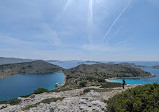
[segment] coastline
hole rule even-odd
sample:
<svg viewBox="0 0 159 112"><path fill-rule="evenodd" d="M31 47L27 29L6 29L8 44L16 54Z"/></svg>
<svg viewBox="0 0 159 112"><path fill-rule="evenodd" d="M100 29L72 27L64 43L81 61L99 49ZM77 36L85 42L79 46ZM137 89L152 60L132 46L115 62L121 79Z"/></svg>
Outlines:
<svg viewBox="0 0 159 112"><path fill-rule="evenodd" d="M66 81L66 74L65 76L64 72L59 72L64 74L64 80L62 84L58 84L60 85L56 88L52 89L53 90L60 88L65 85Z"/></svg>
<svg viewBox="0 0 159 112"><path fill-rule="evenodd" d="M64 75L64 80L63 83L57 88L64 86L66 82L66 75L62 72Z"/></svg>
<svg viewBox="0 0 159 112"><path fill-rule="evenodd" d="M150 72L150 76L142 77L117 77L105 79L105 81L110 82L112 82L109 80L122 79L135 79L148 78L156 77L156 75L151 73Z"/></svg>

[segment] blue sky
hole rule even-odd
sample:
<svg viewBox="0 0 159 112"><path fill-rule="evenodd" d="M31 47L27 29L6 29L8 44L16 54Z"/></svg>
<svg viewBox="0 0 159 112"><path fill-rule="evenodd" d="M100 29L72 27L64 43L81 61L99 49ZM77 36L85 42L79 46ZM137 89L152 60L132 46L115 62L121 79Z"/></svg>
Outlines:
<svg viewBox="0 0 159 112"><path fill-rule="evenodd" d="M64 60L88 60L111 61L159 61L159 51L158 53L159 45L159 0L0 0L0 57L11 57L24 58L41 59Z"/></svg>

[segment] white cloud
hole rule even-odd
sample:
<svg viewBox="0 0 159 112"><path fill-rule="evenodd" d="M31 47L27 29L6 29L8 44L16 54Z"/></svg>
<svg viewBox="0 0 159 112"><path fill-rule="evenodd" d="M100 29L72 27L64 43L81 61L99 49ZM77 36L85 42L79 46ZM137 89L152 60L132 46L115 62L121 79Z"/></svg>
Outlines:
<svg viewBox="0 0 159 112"><path fill-rule="evenodd" d="M1 43L5 43L15 45L30 45L31 43L27 41L26 41L16 38L6 35L0 35Z"/></svg>
<svg viewBox="0 0 159 112"><path fill-rule="evenodd" d="M58 38L58 33L54 30L51 28L52 27L47 24L42 24L42 26L44 30L44 32L42 34L42 38L41 39L46 41L47 43L47 44L59 47L60 45L61 47L62 43L59 37Z"/></svg>

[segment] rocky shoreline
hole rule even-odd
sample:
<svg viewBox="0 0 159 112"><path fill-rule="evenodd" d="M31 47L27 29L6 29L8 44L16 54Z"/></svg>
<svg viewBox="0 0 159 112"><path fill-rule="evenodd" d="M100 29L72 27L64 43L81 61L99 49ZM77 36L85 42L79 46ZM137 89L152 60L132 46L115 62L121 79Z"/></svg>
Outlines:
<svg viewBox="0 0 159 112"><path fill-rule="evenodd" d="M106 88L108 89L92 86L94 87L86 87L84 88L67 91L59 92L53 92L38 94L36 95L34 94L26 98L22 97L17 98L21 100L21 101L19 104L15 105L5 104L1 104L0 107L0 112L81 112L85 111L90 112L103 112L107 110L106 107L107 104L103 101L105 101L112 97L116 94L126 90L127 89L135 87L139 85L126 85L125 89L124 90L120 87L114 88ZM54 98L63 99L61 100L56 100L58 101L51 100L51 101L46 103L47 100L50 99L56 99ZM86 89L89 89L90 91L85 92Z"/></svg>

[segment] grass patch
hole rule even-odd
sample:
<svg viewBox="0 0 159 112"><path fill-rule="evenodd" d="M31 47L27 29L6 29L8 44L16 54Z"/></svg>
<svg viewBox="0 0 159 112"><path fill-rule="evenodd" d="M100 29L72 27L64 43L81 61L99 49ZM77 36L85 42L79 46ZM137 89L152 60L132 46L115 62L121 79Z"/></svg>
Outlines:
<svg viewBox="0 0 159 112"><path fill-rule="evenodd" d="M73 90L73 88L65 88L61 87L50 91L48 91L49 93L52 92L59 92L66 91Z"/></svg>
<svg viewBox="0 0 159 112"><path fill-rule="evenodd" d="M15 98L13 99L12 99L9 101L10 105L16 105L20 103L21 101L21 99Z"/></svg>
<svg viewBox="0 0 159 112"><path fill-rule="evenodd" d="M28 95L22 96L20 96L26 98L34 94L40 94L46 92L48 92L48 90L44 88L39 88L35 90L34 89L34 93Z"/></svg>
<svg viewBox="0 0 159 112"><path fill-rule="evenodd" d="M52 98L46 99L41 101L41 103L47 103L48 104L53 101L55 102L59 100L60 101L61 101L65 98L63 97L60 97L56 98Z"/></svg>
<svg viewBox="0 0 159 112"><path fill-rule="evenodd" d="M0 101L0 104L9 104L9 101Z"/></svg>
<svg viewBox="0 0 159 112"><path fill-rule="evenodd" d="M93 88L94 91L99 92L108 92L114 90L112 89L95 89Z"/></svg>
<svg viewBox="0 0 159 112"><path fill-rule="evenodd" d="M26 98L32 95L33 94L35 93L33 93L28 95L22 96L20 97Z"/></svg>
<svg viewBox="0 0 159 112"><path fill-rule="evenodd" d="M108 92L113 90L114 89L104 88L99 89L101 88L97 89L99 88L89 88L87 89L86 89L82 92L86 93L91 91L92 90L96 91L97 92Z"/></svg>
<svg viewBox="0 0 159 112"><path fill-rule="evenodd" d="M15 98L12 99L8 101L1 101L0 104L5 104L16 105L20 103L21 101L21 99Z"/></svg>
<svg viewBox="0 0 159 112"><path fill-rule="evenodd" d="M106 82L101 84L101 88L108 88L121 87L121 83L116 83L110 82Z"/></svg>
<svg viewBox="0 0 159 112"><path fill-rule="evenodd" d="M43 88L38 88L40 89L34 90L34 94L40 94L46 92L48 92L48 90Z"/></svg>

